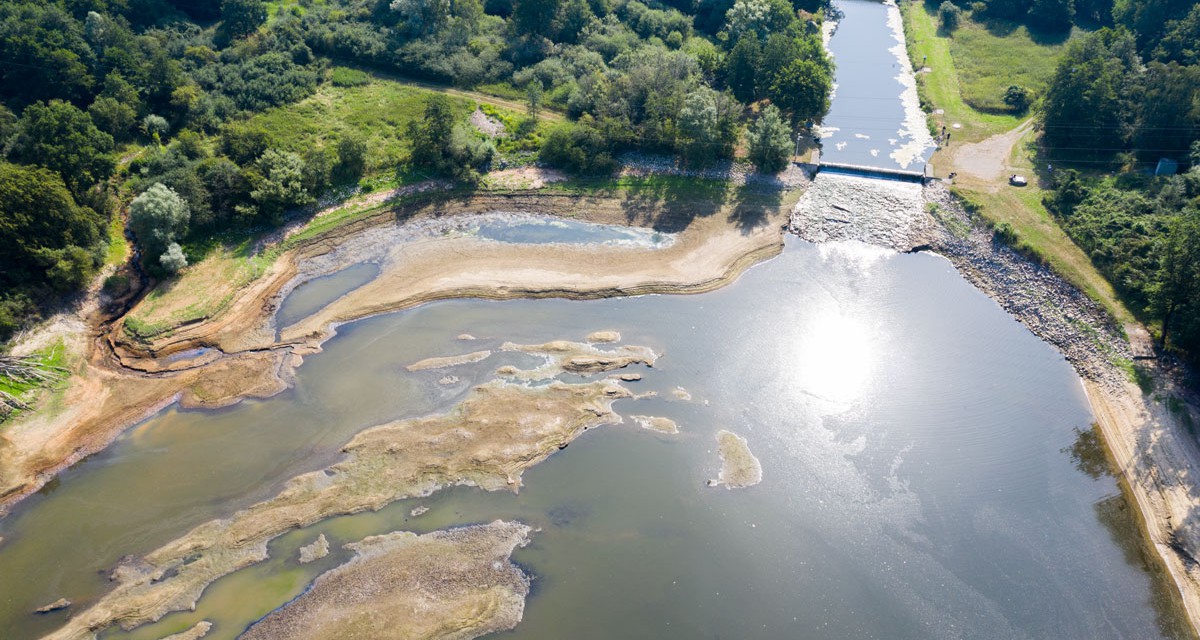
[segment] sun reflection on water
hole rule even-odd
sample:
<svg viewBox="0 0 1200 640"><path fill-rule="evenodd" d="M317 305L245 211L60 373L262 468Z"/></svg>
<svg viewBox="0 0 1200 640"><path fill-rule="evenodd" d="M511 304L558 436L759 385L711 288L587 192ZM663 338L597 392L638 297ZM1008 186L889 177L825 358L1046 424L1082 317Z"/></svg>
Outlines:
<svg viewBox="0 0 1200 640"><path fill-rule="evenodd" d="M870 387L881 347L876 314L871 302L874 297L870 292L878 282L872 277L876 265L894 254L886 250L855 242L827 244L821 247L822 259L838 261L846 267L845 280L838 286L828 288L829 297L810 301L806 322L796 326L790 344L793 353L788 354L796 365L796 387L799 392L822 401L822 410L829 413L846 411L863 397Z"/></svg>

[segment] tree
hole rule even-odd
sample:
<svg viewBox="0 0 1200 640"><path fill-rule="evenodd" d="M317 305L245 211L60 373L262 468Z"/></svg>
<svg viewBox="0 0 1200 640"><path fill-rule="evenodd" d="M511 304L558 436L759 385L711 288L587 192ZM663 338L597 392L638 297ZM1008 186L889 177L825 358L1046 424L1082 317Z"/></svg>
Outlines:
<svg viewBox="0 0 1200 640"><path fill-rule="evenodd" d="M1105 28L1070 41L1060 60L1043 102L1045 134L1044 139L1053 154L1059 148L1058 154L1105 157L1112 155L1112 150L1125 142L1136 111L1131 99L1136 89L1137 73L1140 63L1132 36L1126 31Z"/></svg>
<svg viewBox="0 0 1200 640"><path fill-rule="evenodd" d="M762 52L758 37L752 33L746 33L740 37L726 59L725 75L727 85L737 99L746 104L754 101L757 96L757 75L761 62Z"/></svg>
<svg viewBox="0 0 1200 640"><path fill-rule="evenodd" d="M258 206L259 212L276 222L280 221L284 212L291 207L303 206L310 203L314 200L305 186L305 164L302 158L294 153L268 149L256 163L261 177L256 189L249 194Z"/></svg>
<svg viewBox="0 0 1200 640"><path fill-rule="evenodd" d="M1164 156L1179 159L1187 153L1192 142L1200 138L1200 66L1182 66L1173 62L1169 64L1153 61L1148 65L1141 77L1141 90L1138 100L1140 104L1132 141L1134 148L1146 150L1147 159L1155 161Z"/></svg>
<svg viewBox="0 0 1200 640"><path fill-rule="evenodd" d="M736 0L726 15L726 30L730 39L736 42L744 33L752 33L763 39L773 33L782 33L796 18L796 13L788 0Z"/></svg>
<svg viewBox="0 0 1200 640"><path fill-rule="evenodd" d="M612 172L616 166L607 137L596 127L591 115L584 115L577 123L562 123L555 126L547 133L546 138L539 152L539 159L555 167L577 174L590 175L607 174Z"/></svg>
<svg viewBox="0 0 1200 640"><path fill-rule="evenodd" d="M127 140L138 118L135 109L112 98L100 96L88 108L88 113L96 126L101 130L109 134L116 140Z"/></svg>
<svg viewBox="0 0 1200 640"><path fill-rule="evenodd" d="M226 39L232 40L241 38L254 32L267 21L268 13L266 3L261 0L222 0L221 4L222 34Z"/></svg>
<svg viewBox="0 0 1200 640"><path fill-rule="evenodd" d="M449 98L443 95L435 95L428 98L422 118L410 122L407 132L412 143L411 164L429 170L435 173L465 180L472 180L477 177L478 171L490 163L495 153L495 147L473 135L458 120Z"/></svg>
<svg viewBox="0 0 1200 640"><path fill-rule="evenodd" d="M152 265L160 264L159 259L179 237L185 233L190 219L190 212L187 204L176 192L161 183L156 183L131 202L129 209L129 224L143 250L143 263Z"/></svg>
<svg viewBox="0 0 1200 640"><path fill-rule="evenodd" d="M719 144L717 126L718 126L716 105L710 90L701 89L692 92L686 97L684 105L679 114L678 136L677 143L679 152L684 162L691 166L706 166L716 159Z"/></svg>
<svg viewBox="0 0 1200 640"><path fill-rule="evenodd" d="M1073 0L1033 0L1029 11L1028 20L1034 28L1056 32L1069 30L1075 14Z"/></svg>
<svg viewBox="0 0 1200 640"><path fill-rule="evenodd" d="M1184 19L1169 22L1166 26L1166 33L1154 51L1154 57L1163 62L1177 62L1184 65L1193 65L1200 64L1200 4L1196 4Z"/></svg>
<svg viewBox="0 0 1200 640"><path fill-rule="evenodd" d="M525 35L548 36L553 33L562 0L514 0L513 7L512 24L518 33Z"/></svg>
<svg viewBox="0 0 1200 640"><path fill-rule="evenodd" d="M226 157L216 157L203 159L197 164L195 172L207 193L212 219L200 223L217 224L232 219L237 205L243 203L249 191L249 187L241 169Z"/></svg>
<svg viewBox="0 0 1200 640"><path fill-rule="evenodd" d="M790 114L793 122L801 120L814 119L824 114L829 108L829 95L832 88L832 80L828 67L811 60L795 60L784 69L771 88L771 101Z"/></svg>
<svg viewBox="0 0 1200 640"><path fill-rule="evenodd" d="M1174 222L1168 235L1162 244L1159 253L1160 268L1156 285L1151 292L1151 305L1162 324L1160 345L1168 345L1170 333L1178 327L1182 316L1191 316L1190 328L1197 328L1196 317L1200 312L1200 258L1200 212L1193 210L1182 213ZM1197 336L1188 335L1193 342Z"/></svg>
<svg viewBox="0 0 1200 640"><path fill-rule="evenodd" d="M1020 20L1025 16L1029 8L1029 0L987 0L987 8L986 12L988 16L1012 20Z"/></svg>
<svg viewBox="0 0 1200 640"><path fill-rule="evenodd" d="M771 174L777 173L786 167L792 153L791 129L784 120L778 108L769 104L749 128L748 134L749 158L761 172Z"/></svg>
<svg viewBox="0 0 1200 640"><path fill-rule="evenodd" d="M940 24L942 29L948 32L953 31L958 28L962 15L962 11L959 7L949 0L944 0L939 7L938 13Z"/></svg>
<svg viewBox="0 0 1200 640"><path fill-rule="evenodd" d="M1 152L9 140L16 134L18 121L14 113L1 103L0 105L0 150Z"/></svg>
<svg viewBox="0 0 1200 640"><path fill-rule="evenodd" d="M527 110L528 114L531 119L536 122L539 117L543 99L544 92L544 88L540 80L534 79L526 86Z"/></svg>
<svg viewBox="0 0 1200 640"><path fill-rule="evenodd" d="M112 136L97 129L88 114L67 102L54 100L47 104L36 103L27 107L22 114L10 154L12 159L22 163L41 165L58 172L72 192L78 195L97 182L109 178L114 168Z"/></svg>
<svg viewBox="0 0 1200 640"><path fill-rule="evenodd" d="M24 166L0 162L0 286L0 290L48 282L56 291L65 292L79 288L93 275L98 264L96 251L104 236L104 220L90 208L79 206L59 175L45 168Z"/></svg>
<svg viewBox="0 0 1200 640"><path fill-rule="evenodd" d="M158 115L148 114L142 121L142 128L146 135L150 137L157 144L161 143L161 137L165 135L169 132L170 126L166 119Z"/></svg>

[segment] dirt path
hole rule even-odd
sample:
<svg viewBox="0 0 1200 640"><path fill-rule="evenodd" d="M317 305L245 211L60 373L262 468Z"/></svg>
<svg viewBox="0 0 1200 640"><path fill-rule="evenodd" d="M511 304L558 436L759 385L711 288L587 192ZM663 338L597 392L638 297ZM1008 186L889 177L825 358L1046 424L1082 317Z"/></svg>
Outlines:
<svg viewBox="0 0 1200 640"><path fill-rule="evenodd" d="M988 182L987 188L992 191L998 190L1005 184L1006 176L1014 172L1009 162L1015 146L1033 125L1033 118L1029 118L1017 127L1007 132L995 135L976 143L969 143L947 149L947 154L950 164L949 170L970 177Z"/></svg>

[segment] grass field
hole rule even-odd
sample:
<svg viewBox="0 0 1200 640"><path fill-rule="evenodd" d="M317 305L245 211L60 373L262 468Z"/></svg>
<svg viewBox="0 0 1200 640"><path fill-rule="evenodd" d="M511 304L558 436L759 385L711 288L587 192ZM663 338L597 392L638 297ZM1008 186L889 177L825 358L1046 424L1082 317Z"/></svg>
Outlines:
<svg viewBox="0 0 1200 640"><path fill-rule="evenodd" d="M942 109L945 114L931 116L940 125L962 124L962 128L954 131L955 140L976 141L1017 127L1026 115L992 111L1002 105L1003 90L1012 84L1020 84L1039 92L1052 74L1062 43L1039 44L1024 27L1004 28L992 23L991 30L965 16L962 25L951 38L939 30L935 5L913 2L902 4L908 51L915 68L928 66L933 71L918 75L918 87L923 102L929 110Z"/></svg>
<svg viewBox="0 0 1200 640"><path fill-rule="evenodd" d="M314 95L297 103L275 108L251 117L248 122L267 131L278 148L299 153L314 147L336 145L338 140L348 133L355 132L365 137L368 150L367 160L368 174L396 167L408 157L409 145L405 131L409 123L421 115L425 101L433 92L386 80L374 80L364 86L336 87L328 84L321 86ZM451 101L464 118L475 105L466 99L451 97Z"/></svg>
<svg viewBox="0 0 1200 640"><path fill-rule="evenodd" d="M1032 90L1036 96L1042 95L1054 73L1058 58L1066 42L1066 37L1052 37L1048 39L1029 32L1025 26L1003 21L990 21L981 24L967 17L949 40L950 52L954 59L964 102L975 109L992 113L1008 112L1008 108L1002 100L1005 90L1012 85L1019 85Z"/></svg>

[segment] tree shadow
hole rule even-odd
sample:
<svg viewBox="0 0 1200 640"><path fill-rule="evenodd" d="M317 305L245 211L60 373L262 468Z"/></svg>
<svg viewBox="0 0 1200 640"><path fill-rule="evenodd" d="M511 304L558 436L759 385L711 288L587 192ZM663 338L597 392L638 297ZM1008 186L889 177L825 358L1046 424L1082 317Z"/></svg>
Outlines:
<svg viewBox="0 0 1200 640"><path fill-rule="evenodd" d="M634 180L625 186L625 197L622 204L627 223L650 227L657 231L667 233L678 233L688 228L694 220L710 216L725 207L729 198L729 191L725 180L669 176L648 176Z"/></svg>
<svg viewBox="0 0 1200 640"><path fill-rule="evenodd" d="M782 185L749 182L735 189L732 201L733 206L729 214L729 220L735 224L743 234L747 234L764 223L772 214L779 210L783 203L785 191Z"/></svg>

